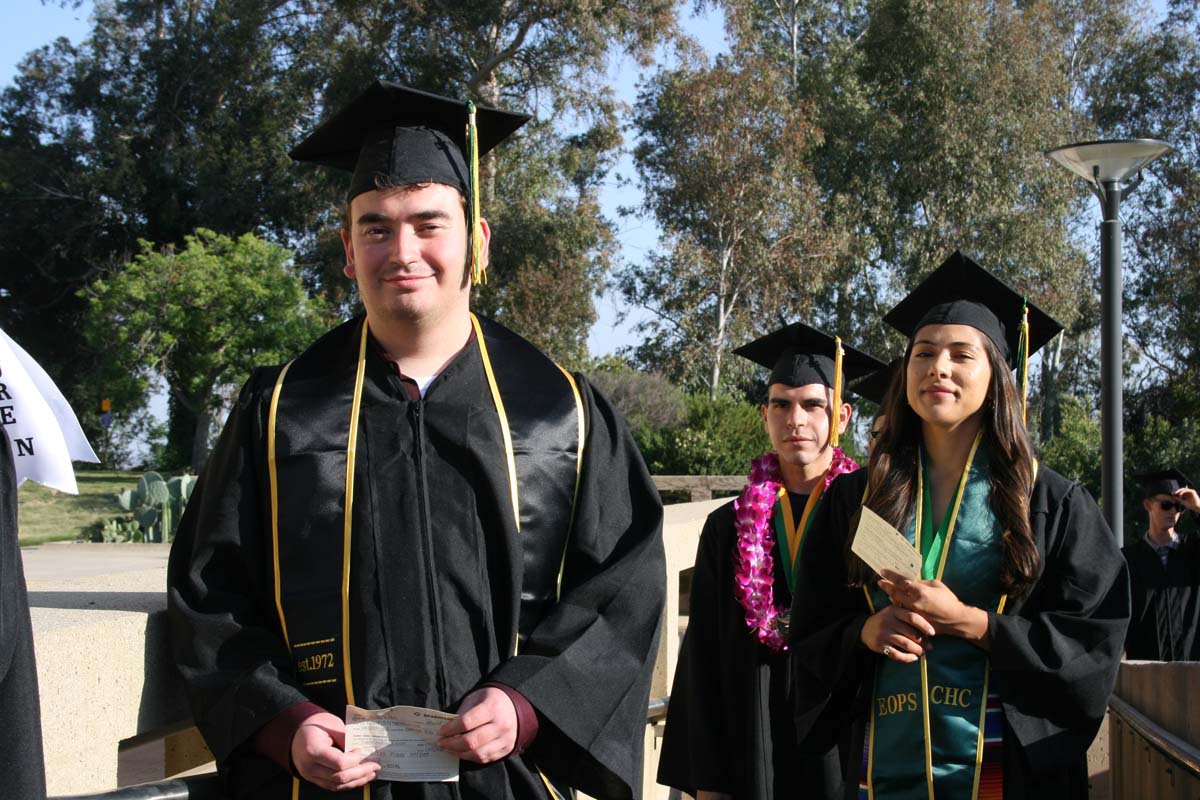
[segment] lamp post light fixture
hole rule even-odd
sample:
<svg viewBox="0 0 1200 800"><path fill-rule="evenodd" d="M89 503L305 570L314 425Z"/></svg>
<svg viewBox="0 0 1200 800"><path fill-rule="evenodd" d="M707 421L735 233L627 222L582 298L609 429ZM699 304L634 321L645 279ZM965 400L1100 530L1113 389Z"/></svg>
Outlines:
<svg viewBox="0 0 1200 800"><path fill-rule="evenodd" d="M1083 142L1047 150L1044 154L1088 182L1101 205L1103 218L1101 224L1101 411L1102 439L1102 504L1104 516L1112 529L1118 545L1122 545L1123 495L1122 299L1120 203L1141 183L1141 171L1152 162L1173 149L1168 143L1153 139L1133 139Z"/></svg>

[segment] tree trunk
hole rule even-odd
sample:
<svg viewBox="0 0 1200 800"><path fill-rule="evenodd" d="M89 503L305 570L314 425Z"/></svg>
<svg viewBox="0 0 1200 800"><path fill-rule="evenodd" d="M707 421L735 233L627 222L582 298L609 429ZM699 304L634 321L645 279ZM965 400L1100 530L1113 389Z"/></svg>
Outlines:
<svg viewBox="0 0 1200 800"><path fill-rule="evenodd" d="M1058 375L1061 369L1062 351L1066 333L1060 333L1049 346L1044 349L1041 367L1041 414L1039 430L1042 445L1048 443L1056 434L1058 430L1059 404Z"/></svg>
<svg viewBox="0 0 1200 800"><path fill-rule="evenodd" d="M480 166L481 214L486 218L488 210L493 207L496 191L496 154L494 150L482 156ZM500 86L494 70L482 86L482 99L485 104L494 108L498 108L500 104Z"/></svg>
<svg viewBox="0 0 1200 800"><path fill-rule="evenodd" d="M209 452L209 436L212 420L212 412L208 404L204 403L196 417L196 423L193 436L191 460L190 464L191 470L194 474L199 474L203 468Z"/></svg>

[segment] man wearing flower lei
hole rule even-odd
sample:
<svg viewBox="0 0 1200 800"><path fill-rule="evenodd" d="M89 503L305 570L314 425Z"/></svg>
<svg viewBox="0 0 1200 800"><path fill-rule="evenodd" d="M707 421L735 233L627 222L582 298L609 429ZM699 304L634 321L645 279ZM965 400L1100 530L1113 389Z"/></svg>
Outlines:
<svg viewBox="0 0 1200 800"><path fill-rule="evenodd" d="M786 655L787 622L801 542L827 485L837 475L858 467L837 445L850 420L853 408L841 398L845 380L858 378L885 366L880 362L803 323L795 323L739 348L734 352L771 370L761 415L774 450L754 460L743 494L710 514L702 532L695 562L688 625L675 674L658 775L659 782L685 791L701 800L795 798L830 781L841 782L840 750L835 746L802 749L794 733Z"/></svg>

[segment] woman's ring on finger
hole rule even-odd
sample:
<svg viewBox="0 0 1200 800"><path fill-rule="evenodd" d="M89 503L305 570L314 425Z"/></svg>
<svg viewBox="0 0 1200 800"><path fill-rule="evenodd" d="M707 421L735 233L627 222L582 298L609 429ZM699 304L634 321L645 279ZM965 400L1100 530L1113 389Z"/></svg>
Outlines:
<svg viewBox="0 0 1200 800"><path fill-rule="evenodd" d="M882 651L882 654L886 657L890 657L891 651L891 650L890 646L885 646Z"/></svg>

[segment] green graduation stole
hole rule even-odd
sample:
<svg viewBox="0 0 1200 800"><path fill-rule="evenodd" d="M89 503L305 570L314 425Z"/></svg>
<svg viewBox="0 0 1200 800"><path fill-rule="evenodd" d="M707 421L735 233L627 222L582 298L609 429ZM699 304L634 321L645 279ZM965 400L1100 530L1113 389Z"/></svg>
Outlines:
<svg viewBox="0 0 1200 800"><path fill-rule="evenodd" d="M987 653L957 636L936 637L934 649L912 664L878 659L871 705L866 780L869 798L916 800L977 798L983 751L983 736L990 667ZM976 437L939 538L924 502L925 484L923 461L918 459L917 509L904 534L924 555L922 579L940 579L966 604L1001 613L1006 599L998 584L1002 556L1000 527L989 505L989 487L985 454L977 452L981 436ZM888 596L877 588L868 593L872 614L889 603Z"/></svg>

